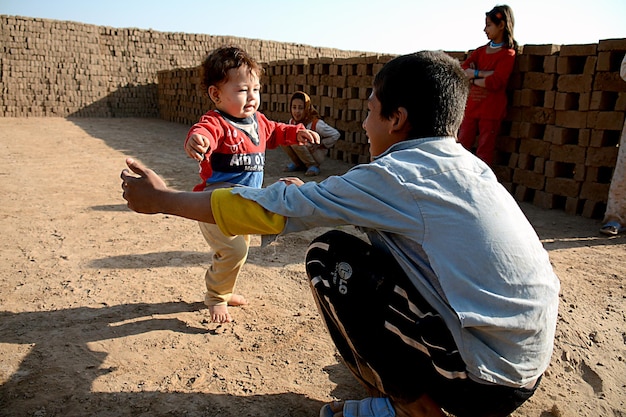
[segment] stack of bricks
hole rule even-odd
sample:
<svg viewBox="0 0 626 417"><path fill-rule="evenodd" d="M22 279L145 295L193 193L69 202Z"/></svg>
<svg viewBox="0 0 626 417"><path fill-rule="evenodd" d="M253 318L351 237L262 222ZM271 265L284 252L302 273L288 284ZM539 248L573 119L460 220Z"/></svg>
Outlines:
<svg viewBox="0 0 626 417"><path fill-rule="evenodd" d="M158 117L157 88L157 72L181 67L186 68L199 65L210 50L223 45L239 45L261 62L290 58L299 58L313 56L346 57L363 54L359 52L253 39L197 34L172 33L130 28L122 29L64 21L0 15L0 117L54 116L103 117Z"/></svg>
<svg viewBox="0 0 626 417"><path fill-rule="evenodd" d="M620 61L626 52L626 39L600 41L597 45L526 45L517 59L517 67L511 79L512 100L497 148L495 171L500 180L519 201L526 201L543 208L561 209L571 214L579 214L585 217L599 218L603 215L626 109L626 83L619 78Z"/></svg>
<svg viewBox="0 0 626 417"><path fill-rule="evenodd" d="M200 82L200 64L208 51L223 45L237 45L246 50L265 67L262 110L271 120L289 120L288 99L294 91L301 90L309 94L324 120L341 131L342 137L330 151L330 157L354 164L369 161L369 147L362 126L374 74L393 57L358 52L241 38L104 27L71 22L0 15L0 117L51 116L128 117L155 117L186 124L194 123L211 105ZM499 139L494 170L499 179L519 201L527 201L542 207L562 209L569 213L597 218L602 216L615 163L626 106L626 83L619 78L619 65L626 51L626 39L614 39L588 45L526 45L518 56L510 84L510 107ZM468 52L447 52L462 62Z"/></svg>
<svg viewBox="0 0 626 417"><path fill-rule="evenodd" d="M341 138L329 152L331 158L354 164L369 162L369 147L366 135L362 128L362 123L367 113L367 100L372 90L373 77L392 56L369 56L339 59L325 58L276 61L265 66L265 78L263 82L264 113L273 120L286 121L290 118L289 100L294 91L303 91L310 95L312 103L324 121L341 131Z"/></svg>

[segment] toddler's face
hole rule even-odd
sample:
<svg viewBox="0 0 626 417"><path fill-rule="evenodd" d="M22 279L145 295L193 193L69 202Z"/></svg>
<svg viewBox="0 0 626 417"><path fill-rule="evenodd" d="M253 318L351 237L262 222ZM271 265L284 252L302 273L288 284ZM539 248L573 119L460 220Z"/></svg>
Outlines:
<svg viewBox="0 0 626 417"><path fill-rule="evenodd" d="M216 86L213 98L218 109L238 118L244 118L252 116L258 109L260 105L260 81L257 75L250 72L248 67L243 66L236 69L230 69L227 74L228 76L227 81Z"/></svg>
<svg viewBox="0 0 626 417"><path fill-rule="evenodd" d="M305 102L301 99L293 99L291 103L291 114L294 121L299 122L304 118Z"/></svg>

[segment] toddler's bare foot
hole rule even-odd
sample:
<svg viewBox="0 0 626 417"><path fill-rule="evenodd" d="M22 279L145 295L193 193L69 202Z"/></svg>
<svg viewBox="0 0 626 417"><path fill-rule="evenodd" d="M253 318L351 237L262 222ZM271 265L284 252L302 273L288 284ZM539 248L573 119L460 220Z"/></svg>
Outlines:
<svg viewBox="0 0 626 417"><path fill-rule="evenodd" d="M232 322L232 318L228 310L228 305L216 305L214 306L208 306L211 317L212 322L217 323L227 323Z"/></svg>
<svg viewBox="0 0 626 417"><path fill-rule="evenodd" d="M244 296L237 294L233 294L230 299L227 305L222 305L208 306L210 311L211 317L212 322L217 323L228 323L233 321L231 316L228 310L228 306L240 306L248 304L248 303Z"/></svg>
<svg viewBox="0 0 626 417"><path fill-rule="evenodd" d="M233 294L230 299L228 303L229 306L239 306L248 304L248 303L244 296L237 294Z"/></svg>

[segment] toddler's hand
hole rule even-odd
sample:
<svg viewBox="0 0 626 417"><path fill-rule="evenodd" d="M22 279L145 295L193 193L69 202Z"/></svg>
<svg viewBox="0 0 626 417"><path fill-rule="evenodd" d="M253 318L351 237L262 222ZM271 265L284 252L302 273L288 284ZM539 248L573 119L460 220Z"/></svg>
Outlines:
<svg viewBox="0 0 626 417"><path fill-rule="evenodd" d="M185 150L188 156L193 159L197 160L199 162L204 159L204 155L209 149L209 140L200 134L194 133L188 139L185 144Z"/></svg>
<svg viewBox="0 0 626 417"><path fill-rule="evenodd" d="M310 143L316 144L320 144L320 137L318 133L312 130L304 129L306 130L299 130L296 137L298 142L301 144Z"/></svg>
<svg viewBox="0 0 626 417"><path fill-rule="evenodd" d="M293 185L300 186L304 184L304 182L300 179L297 177L281 177L283 178L279 178L278 182L282 182L286 184L287 185Z"/></svg>

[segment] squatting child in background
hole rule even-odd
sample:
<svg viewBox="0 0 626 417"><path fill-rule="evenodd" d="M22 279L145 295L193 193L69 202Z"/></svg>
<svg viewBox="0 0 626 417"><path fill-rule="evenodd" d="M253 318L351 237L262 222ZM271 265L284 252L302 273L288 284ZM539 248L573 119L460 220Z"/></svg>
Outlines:
<svg viewBox="0 0 626 417"><path fill-rule="evenodd" d="M201 182L193 191L204 191L225 183L260 188L263 183L265 149L308 142L319 144L319 135L300 124L292 125L270 121L258 110L260 103L260 78L262 74L262 67L242 49L235 47L222 47L211 52L203 63L203 84L216 108L206 113L189 131L183 147L188 156L199 161ZM205 275L206 289L205 303L210 311L212 321L220 323L233 321L227 307L247 304L246 298L233 292L240 270L247 258L250 239L249 235L225 236L215 224L199 222L201 232L213 251L212 262Z"/></svg>
<svg viewBox="0 0 626 417"><path fill-rule="evenodd" d="M514 18L512 9L506 5L498 5L486 14L484 31L487 36L489 43L473 51L467 59L461 64L471 84L471 88L466 106L464 119L458 134L458 141L467 149L472 150L478 132L478 140L476 155L488 164L492 164L495 151L495 146L501 123L505 116L507 103L506 89L510 75L513 69L518 45L514 38Z"/></svg>
<svg viewBox="0 0 626 417"><path fill-rule="evenodd" d="M328 149L332 147L336 143L340 136L340 132L323 121L320 117L318 112L312 104L309 96L305 93L301 91L297 91L291 96L290 103L291 118L289 124L297 124L302 123L306 128L317 132L320 136L320 144L309 143L304 146L295 145L285 146L282 147L292 161L285 167L284 172L305 171L305 176L315 176L320 174L320 165L324 160Z"/></svg>

